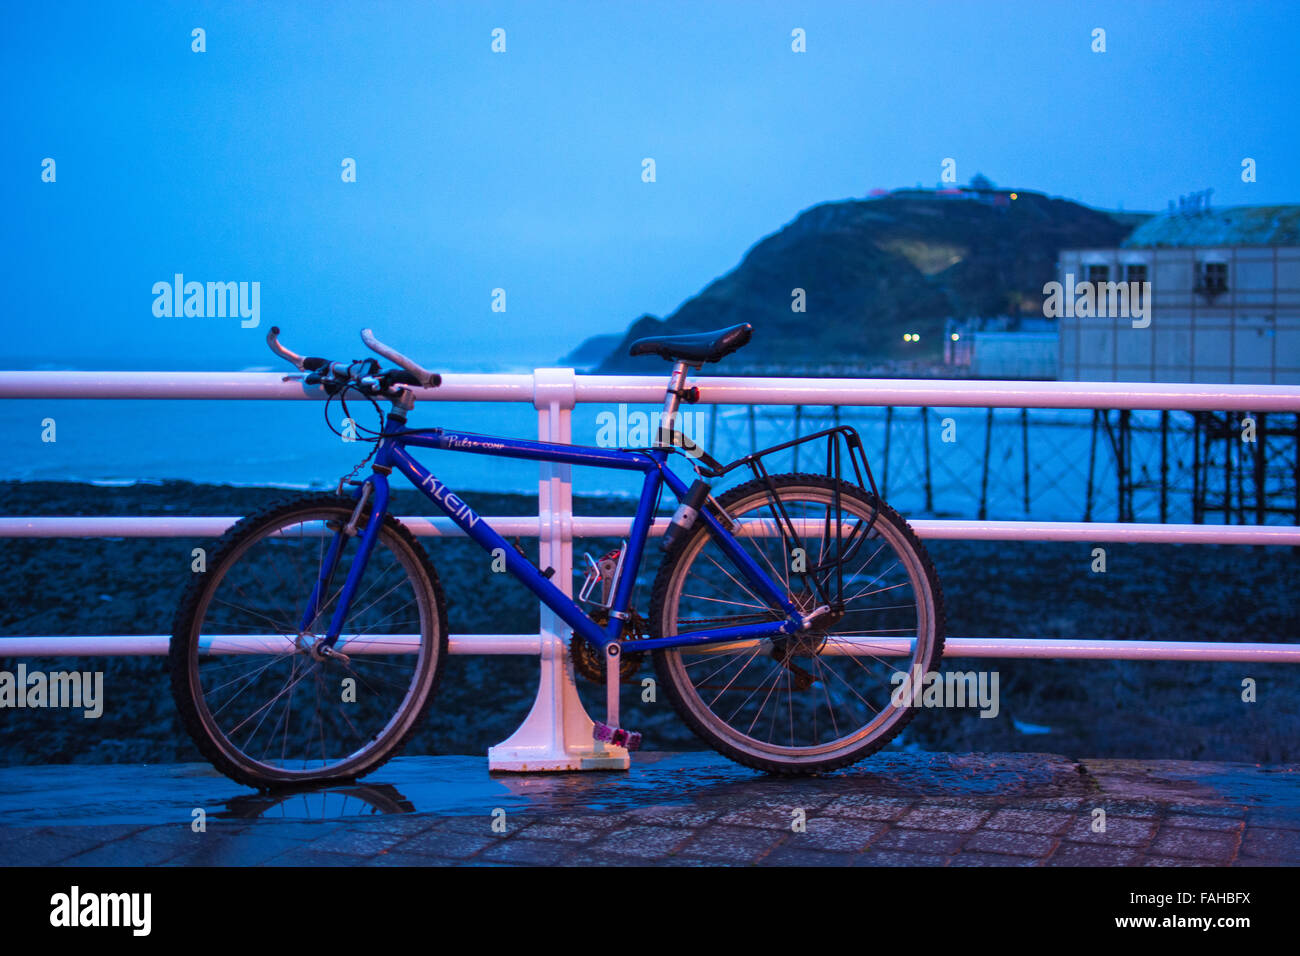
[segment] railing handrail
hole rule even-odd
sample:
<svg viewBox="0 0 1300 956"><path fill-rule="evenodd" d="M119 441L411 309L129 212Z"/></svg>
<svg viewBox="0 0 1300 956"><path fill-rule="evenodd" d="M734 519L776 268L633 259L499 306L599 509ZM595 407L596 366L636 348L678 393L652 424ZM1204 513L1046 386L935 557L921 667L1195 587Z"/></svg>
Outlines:
<svg viewBox="0 0 1300 956"><path fill-rule="evenodd" d="M908 519L919 537L930 540L1011 540L1193 544L1300 546L1300 527L1285 525L1225 525L1152 523L949 519ZM165 538L220 536L240 518L236 516L50 516L0 517L0 537L43 538L120 537ZM574 538L626 537L630 532L633 518L573 515L569 517ZM418 537L465 537L465 533L448 518L406 515L396 517ZM538 537L541 533L536 516L487 516L483 518L505 537ZM662 536L671 519L667 516L654 520L649 532L651 536Z"/></svg>
<svg viewBox="0 0 1300 956"><path fill-rule="evenodd" d="M1204 411L1300 412L1300 386L1223 384L964 380L952 379L733 378L704 376L692 378L703 404L828 405L1014 408L1135 409ZM0 398L27 399L321 400L325 394L279 372L0 371ZM416 390L419 401L534 402L536 373L445 373L441 388ZM575 403L620 402L630 404L654 404L663 400L667 377L573 374L573 396Z"/></svg>

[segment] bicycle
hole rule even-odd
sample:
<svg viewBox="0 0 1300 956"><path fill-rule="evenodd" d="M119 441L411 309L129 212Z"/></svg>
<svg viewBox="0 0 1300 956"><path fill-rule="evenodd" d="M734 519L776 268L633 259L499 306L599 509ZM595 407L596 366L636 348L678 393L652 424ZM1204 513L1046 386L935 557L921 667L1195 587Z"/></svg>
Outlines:
<svg viewBox="0 0 1300 956"><path fill-rule="evenodd" d="M264 790L357 779L401 751L433 699L448 650L446 603L436 570L422 545L388 512L390 475L397 470L482 549L505 560L506 569L572 629L571 651L592 656L606 687L607 715L592 734L610 746L636 750L641 736L619 726L619 689L631 660L650 653L659 682L682 720L708 745L741 764L767 772L805 775L849 766L885 746L913 716L920 699L905 690L938 667L945 635L942 593L933 564L907 522L880 498L858 434L848 425L828 429L721 464L674 426L681 403L699 401L699 388L687 385L688 371L719 360L750 341L750 325L715 332L646 338L633 343L631 355L656 354L673 363L658 434L649 448L598 448L406 426L419 388L438 387L442 379L362 330L363 343L395 367L368 358L348 363L298 355L279 343L279 328L269 330L267 344L329 398L363 395L381 414L368 477L341 481L336 492L304 494L246 517L230 528L179 602L168 654L172 691L184 725L205 757L232 779ZM641 472L643 485L626 544L592 565L575 600L466 502L411 456L416 447ZM644 618L633 605L635 584L665 485L679 502L660 545L664 553ZM817 441L826 443L826 473L770 474L763 459L792 446ZM715 497L710 482L746 466L752 479ZM689 486L668 463L684 458L698 476Z"/></svg>

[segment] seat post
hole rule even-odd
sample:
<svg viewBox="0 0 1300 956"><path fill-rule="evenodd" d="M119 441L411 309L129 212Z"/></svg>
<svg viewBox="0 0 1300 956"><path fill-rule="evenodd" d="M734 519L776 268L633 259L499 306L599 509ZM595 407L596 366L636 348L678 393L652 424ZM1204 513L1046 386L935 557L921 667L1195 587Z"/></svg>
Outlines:
<svg viewBox="0 0 1300 956"><path fill-rule="evenodd" d="M674 365L671 375L660 423L661 432L671 432L675 424L675 419L680 403L681 397L680 393L685 390L686 385L688 364L684 361L678 361Z"/></svg>

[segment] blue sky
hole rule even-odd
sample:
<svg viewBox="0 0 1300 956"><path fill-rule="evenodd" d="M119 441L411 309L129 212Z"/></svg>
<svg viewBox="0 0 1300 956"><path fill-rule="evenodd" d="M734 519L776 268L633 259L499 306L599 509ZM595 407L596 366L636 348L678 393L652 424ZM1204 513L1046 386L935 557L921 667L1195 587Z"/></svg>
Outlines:
<svg viewBox="0 0 1300 956"><path fill-rule="evenodd" d="M8 9L0 47L4 147L0 152L6 366L59 361L81 366L238 368L272 364L260 337L274 322L298 350L349 358L362 352L356 331L365 324L435 369L549 365L590 333L620 331L643 311L664 315L737 263L752 244L817 202L865 196L870 189L936 183L942 158L955 157L961 182L980 171L995 181L1114 208L1158 210L1178 195L1212 186L1216 205L1296 202L1298 34L1295 4L1231 3L708 3L163 3L26 4ZM243 329L235 319L154 316L152 285L179 272L196 281L260 281L261 329ZM1257 160L1258 182L1240 182L1241 158ZM807 31L807 53L790 52L792 28ZM357 160L357 182L341 182L342 158ZM55 158L57 182L41 183L42 158ZM641 182L642 158L656 159L657 182ZM191 52L192 28L206 30L206 53ZM1094 27L1106 29L1106 53L1090 51ZM491 31L506 29L506 53L491 52ZM506 289L507 312L490 310L495 287Z"/></svg>

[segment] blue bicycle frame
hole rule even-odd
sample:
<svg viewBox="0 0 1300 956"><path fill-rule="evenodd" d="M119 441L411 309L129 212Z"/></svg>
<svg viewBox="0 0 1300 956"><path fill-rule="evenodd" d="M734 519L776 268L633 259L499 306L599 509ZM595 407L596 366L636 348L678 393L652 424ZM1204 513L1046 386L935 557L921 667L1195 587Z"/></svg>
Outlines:
<svg viewBox="0 0 1300 956"><path fill-rule="evenodd" d="M662 485L666 484L680 501L689 488L666 464L672 453L666 449L624 450L485 436L436 428L408 429L402 417L389 413L369 476L355 489L354 497L369 493L372 510L332 617L325 644L333 648L339 638L350 604L373 548L389 504L388 473L398 470L486 552L503 551L507 570L584 639L602 649L619 640ZM409 446L521 459L643 472L645 476L607 626L601 627L466 503L411 456ZM698 518L757 593L785 612L785 620L693 631L688 635L636 640L637 651L793 634L803 625L798 607L707 508L701 508ZM331 543L300 626L305 631L316 617L322 595L328 594L338 566L345 535L338 532Z"/></svg>

